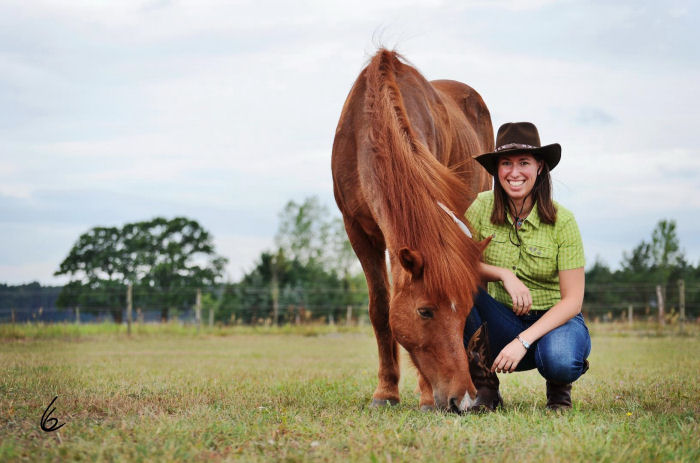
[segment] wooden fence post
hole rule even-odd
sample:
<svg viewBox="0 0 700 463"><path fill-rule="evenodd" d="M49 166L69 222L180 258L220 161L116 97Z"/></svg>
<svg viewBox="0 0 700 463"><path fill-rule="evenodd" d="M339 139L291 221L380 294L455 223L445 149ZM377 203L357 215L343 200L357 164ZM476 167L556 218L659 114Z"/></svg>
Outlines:
<svg viewBox="0 0 700 463"><path fill-rule="evenodd" d="M132 316L133 296L133 287L130 282L127 289L127 331L128 335L131 335Z"/></svg>
<svg viewBox="0 0 700 463"><path fill-rule="evenodd" d="M630 327L633 325L633 306L631 303L628 307L628 320Z"/></svg>
<svg viewBox="0 0 700 463"><path fill-rule="evenodd" d="M683 279L678 280L679 292L679 301L680 319L681 323L685 321L685 283Z"/></svg>
<svg viewBox="0 0 700 463"><path fill-rule="evenodd" d="M15 310L13 307L11 310L11 322L14 326L15 322Z"/></svg>
<svg viewBox="0 0 700 463"><path fill-rule="evenodd" d="M347 305L346 311L347 309L346 316L346 325L349 326L351 325L352 319L352 307L351 305Z"/></svg>
<svg viewBox="0 0 700 463"><path fill-rule="evenodd" d="M196 295L195 312L195 319L197 328L197 332L199 332L201 323L201 304L202 300L201 289L197 289Z"/></svg>
<svg viewBox="0 0 700 463"><path fill-rule="evenodd" d="M80 325L81 321L80 320L80 310L79 306L76 306L75 310L76 318L76 324Z"/></svg>
<svg viewBox="0 0 700 463"><path fill-rule="evenodd" d="M658 321L659 325L664 326L665 324L665 319L664 300L662 292L662 288L661 285L657 285L656 288L657 299L658 311Z"/></svg>
<svg viewBox="0 0 700 463"><path fill-rule="evenodd" d="M683 331L685 319L685 283L683 279L678 279L679 293L679 309L680 313L679 320L680 330Z"/></svg>
<svg viewBox="0 0 700 463"><path fill-rule="evenodd" d="M213 306L209 308L209 312L208 323L209 327L212 328L214 323L214 310L215 306ZM217 305L218 307L218 302Z"/></svg>
<svg viewBox="0 0 700 463"><path fill-rule="evenodd" d="M277 267L276 262L271 263L272 267L271 291L273 310L273 325L278 327L279 313L279 286L277 274Z"/></svg>

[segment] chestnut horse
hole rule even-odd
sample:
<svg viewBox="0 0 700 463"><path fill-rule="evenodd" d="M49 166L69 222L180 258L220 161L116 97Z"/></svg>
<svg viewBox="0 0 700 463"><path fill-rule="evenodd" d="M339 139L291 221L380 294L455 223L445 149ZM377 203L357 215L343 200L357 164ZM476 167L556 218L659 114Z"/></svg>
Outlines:
<svg viewBox="0 0 700 463"><path fill-rule="evenodd" d="M447 80L429 82L395 52L381 48L356 80L344 104L333 144L332 167L335 199L342 214L349 239L363 267L369 290L369 313L378 345L379 357L378 387L373 395L373 406L399 403L399 359L397 342L406 349L418 371L421 407L465 411L476 397L476 390L470 377L466 352L463 343L463 330L479 281L478 266L485 243L476 243L466 236L446 209L450 209L460 218L479 192L491 188L491 177L471 156L494 149L493 131L489 111L478 93L465 84ZM391 275L390 287L384 250L388 250Z"/></svg>

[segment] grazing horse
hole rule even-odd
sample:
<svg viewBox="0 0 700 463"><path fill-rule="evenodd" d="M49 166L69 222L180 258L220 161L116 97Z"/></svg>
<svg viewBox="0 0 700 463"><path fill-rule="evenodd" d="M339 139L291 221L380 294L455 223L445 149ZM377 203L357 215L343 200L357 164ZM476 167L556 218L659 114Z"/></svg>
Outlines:
<svg viewBox="0 0 700 463"><path fill-rule="evenodd" d="M406 349L417 369L421 409L437 407L459 412L468 409L477 394L469 373L467 356L463 343L463 330L479 281L478 266L485 243L478 243L467 237L456 222L479 192L491 188L491 176L472 159L472 155L492 151L494 147L493 131L489 111L479 94L467 85L451 80L428 81L395 52L381 48L357 78L344 104L334 139L332 158L334 193L350 242L362 265L369 289L369 313L378 345L379 361L378 386L373 395L372 406L399 403L399 358L397 342ZM385 249L389 253L390 281L387 271Z"/></svg>

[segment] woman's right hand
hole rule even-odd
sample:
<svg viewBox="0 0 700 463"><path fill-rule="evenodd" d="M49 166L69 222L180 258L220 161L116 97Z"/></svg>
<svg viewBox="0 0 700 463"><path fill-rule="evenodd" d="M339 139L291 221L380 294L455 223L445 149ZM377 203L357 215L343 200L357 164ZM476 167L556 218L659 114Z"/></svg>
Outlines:
<svg viewBox="0 0 700 463"><path fill-rule="evenodd" d="M532 298L529 290L526 285L519 280L516 275L509 271L508 271L506 275L502 280L505 289L512 298L513 310L516 315L526 315L531 310L532 304Z"/></svg>

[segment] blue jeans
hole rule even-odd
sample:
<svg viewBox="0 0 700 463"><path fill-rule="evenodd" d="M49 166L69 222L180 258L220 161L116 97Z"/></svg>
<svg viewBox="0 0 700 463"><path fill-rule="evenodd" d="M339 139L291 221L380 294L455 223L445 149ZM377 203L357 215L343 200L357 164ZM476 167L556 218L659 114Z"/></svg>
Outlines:
<svg viewBox="0 0 700 463"><path fill-rule="evenodd" d="M517 366L515 371L524 371L536 368L545 379L557 383L572 383L584 373L584 360L588 357L591 347L590 336L581 313L561 326L554 329L532 344L529 350ZM490 348L494 359L503 348L519 334L537 321L544 312L532 312L523 316L517 316L512 310L494 299L484 290L480 288L475 298L475 304L467 318L464 333L464 343L466 347L469 340L483 322L487 322Z"/></svg>

